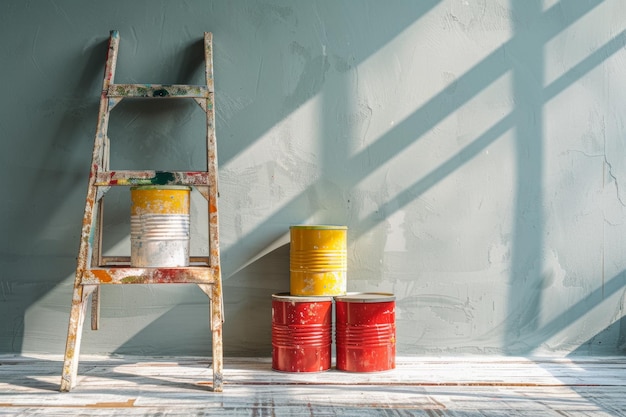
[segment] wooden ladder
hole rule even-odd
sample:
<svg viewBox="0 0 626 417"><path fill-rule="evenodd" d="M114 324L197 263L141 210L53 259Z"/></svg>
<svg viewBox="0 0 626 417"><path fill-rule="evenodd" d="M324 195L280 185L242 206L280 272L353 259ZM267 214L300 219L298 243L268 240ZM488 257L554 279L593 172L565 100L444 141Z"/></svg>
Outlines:
<svg viewBox="0 0 626 417"><path fill-rule="evenodd" d="M91 327L94 331L99 328L100 286L112 284L145 284L190 283L197 284L210 299L210 323L212 334L212 351L213 391L221 393L223 386L223 354L222 335L223 313L218 224L217 155L215 131L214 89L212 55L212 33L204 33L204 44L206 85L113 84L120 38L118 31L111 31L110 35L93 152L77 263L60 390L68 392L76 385L82 331L89 297L92 296ZM194 187L208 200L208 235L209 255L201 257L190 256L189 267L130 267L130 257L102 256L103 197L112 186L130 186L134 185L184 185ZM190 98L196 101L206 114L206 135L207 171L127 171L109 169L110 142L107 134L110 111L124 98L163 99Z"/></svg>

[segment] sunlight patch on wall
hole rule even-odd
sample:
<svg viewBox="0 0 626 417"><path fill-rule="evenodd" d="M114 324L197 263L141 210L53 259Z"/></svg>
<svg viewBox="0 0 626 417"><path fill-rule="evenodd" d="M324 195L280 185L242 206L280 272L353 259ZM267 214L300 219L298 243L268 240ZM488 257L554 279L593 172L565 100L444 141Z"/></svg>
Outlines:
<svg viewBox="0 0 626 417"><path fill-rule="evenodd" d="M569 85L580 82L580 76L585 75L589 70L606 71L606 67L596 68L603 62L612 55L623 50L625 36L626 22L622 19L626 12L626 3L619 0L604 0L581 17L546 41L544 49L545 69L544 76L545 86L549 87L559 81L567 80ZM567 6L554 6L566 9L556 15L560 16L564 15L563 19L567 19ZM618 58L623 66L625 59L622 53ZM621 27L622 31L616 31L616 27ZM595 30L588 30L591 26Z"/></svg>
<svg viewBox="0 0 626 417"><path fill-rule="evenodd" d="M222 248L228 250L232 245L241 244L241 239L270 216L281 209L314 183L320 176L320 157L319 138L322 134L319 119L321 102L320 95L316 95L305 103L226 164L220 167L220 192L230 197L220 200L220 224L224 227L237 233L222 235Z"/></svg>

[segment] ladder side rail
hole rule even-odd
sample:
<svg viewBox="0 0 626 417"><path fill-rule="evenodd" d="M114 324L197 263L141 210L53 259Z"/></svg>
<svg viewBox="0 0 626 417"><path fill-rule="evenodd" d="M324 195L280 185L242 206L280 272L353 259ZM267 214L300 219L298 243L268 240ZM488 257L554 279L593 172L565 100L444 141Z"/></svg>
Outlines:
<svg viewBox="0 0 626 417"><path fill-rule="evenodd" d="M99 109L98 120L91 165L80 242L70 315L60 391L70 391L76 383L83 323L85 318L87 298L96 288L90 286L86 290L81 282L85 271L91 262L91 241L94 237L92 234L96 225L98 207L96 203L97 190L95 184L96 177L104 158L103 149L107 132L109 113L107 93L108 87L113 81L117 60L119 45L119 33L111 30L109 41Z"/></svg>
<svg viewBox="0 0 626 417"><path fill-rule="evenodd" d="M91 265L101 266L103 261L102 252L102 243L103 235L102 231L104 226L104 199L96 197L98 201L96 202L97 216L95 223L94 239L91 260ZM100 321L101 289L98 284L93 292L91 298L91 330L99 330L100 326ZM108 172L110 160L110 140L107 134L104 138L102 169ZM81 280L84 281L84 274ZM110 112L110 107L107 112Z"/></svg>
<svg viewBox="0 0 626 417"><path fill-rule="evenodd" d="M218 176L217 155L215 127L214 93L210 93L206 101L206 127L207 135L206 139L207 157L208 187L209 232L209 256L211 266L220 267L220 257L218 219ZM205 43L206 79L207 85L213 86L212 40L212 34L206 31L205 36Z"/></svg>
<svg viewBox="0 0 626 417"><path fill-rule="evenodd" d="M91 257L89 252L94 238L93 233L96 225L94 221L97 216L94 209L97 198L97 187L95 183L99 172L105 169L104 164L108 165L108 156L104 156L108 151L107 140L108 142L108 127L110 112L107 93L109 85L113 82L117 62L117 58L119 47L119 33L116 31L111 31L101 94L100 104L90 171L83 226L81 233L81 239L78 258L78 265L83 267L77 269L77 276L82 274L85 268L90 266Z"/></svg>
<svg viewBox="0 0 626 417"><path fill-rule="evenodd" d="M218 177L217 152L215 130L214 83L213 75L212 44L212 33L205 31L204 36L205 64L205 73L206 83L210 91L204 107L206 112L207 155L208 190L206 190L208 198L208 209L209 223L208 227L209 253L209 263L214 270L215 284L210 288L212 342L213 378L213 392L223 392L223 343L222 334L224 317L221 272L219 238L218 205ZM204 291L210 290L205 287Z"/></svg>

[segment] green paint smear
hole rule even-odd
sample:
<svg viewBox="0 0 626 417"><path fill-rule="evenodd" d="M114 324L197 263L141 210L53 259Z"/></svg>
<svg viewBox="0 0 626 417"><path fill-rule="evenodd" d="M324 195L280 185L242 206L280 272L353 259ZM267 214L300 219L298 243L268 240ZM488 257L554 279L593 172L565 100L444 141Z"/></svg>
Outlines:
<svg viewBox="0 0 626 417"><path fill-rule="evenodd" d="M169 93L166 89L162 88L162 89L155 90L153 93L153 97L166 97L170 94Z"/></svg>
<svg viewBox="0 0 626 417"><path fill-rule="evenodd" d="M171 172L161 171L157 171L155 175L151 180L151 184L156 185L164 185L169 184L174 182L175 178L174 174Z"/></svg>
<svg viewBox="0 0 626 417"><path fill-rule="evenodd" d="M136 186L155 185L170 185L176 183L174 173L167 171L156 171L155 176L148 178L129 178L127 183Z"/></svg>

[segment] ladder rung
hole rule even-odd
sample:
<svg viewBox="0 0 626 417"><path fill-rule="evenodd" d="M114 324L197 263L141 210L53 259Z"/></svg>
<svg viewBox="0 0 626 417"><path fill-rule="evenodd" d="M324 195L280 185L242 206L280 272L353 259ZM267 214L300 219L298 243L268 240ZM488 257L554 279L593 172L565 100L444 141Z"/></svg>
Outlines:
<svg viewBox="0 0 626 417"><path fill-rule="evenodd" d="M154 268L117 267L97 268L92 268L85 271L82 279L81 284L86 285L117 284L146 284L179 283L215 284L216 268L210 267L191 267Z"/></svg>
<svg viewBox="0 0 626 417"><path fill-rule="evenodd" d="M108 89L108 97L113 98L208 98L209 94L213 92L213 88L205 85L182 85L160 84L111 84Z"/></svg>
<svg viewBox="0 0 626 417"><path fill-rule="evenodd" d="M130 256L102 256L102 262L101 267L107 266L124 267L129 267L131 259ZM190 256L189 261L191 266L209 266L209 256Z"/></svg>
<svg viewBox="0 0 626 417"><path fill-rule="evenodd" d="M204 171L141 171L119 170L117 171L107 171L99 172L96 176L95 186L137 185L181 185L200 186L209 184L209 179L208 172Z"/></svg>

